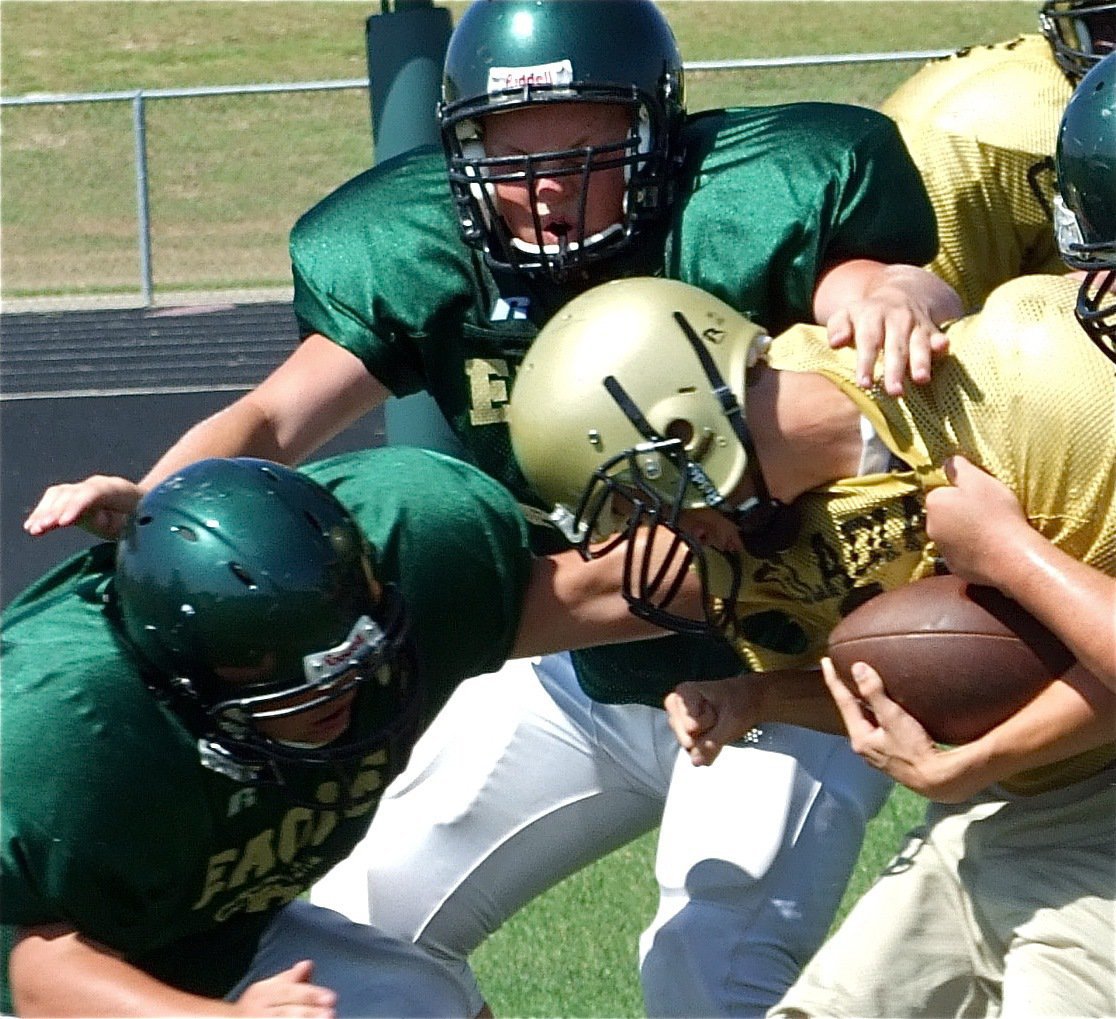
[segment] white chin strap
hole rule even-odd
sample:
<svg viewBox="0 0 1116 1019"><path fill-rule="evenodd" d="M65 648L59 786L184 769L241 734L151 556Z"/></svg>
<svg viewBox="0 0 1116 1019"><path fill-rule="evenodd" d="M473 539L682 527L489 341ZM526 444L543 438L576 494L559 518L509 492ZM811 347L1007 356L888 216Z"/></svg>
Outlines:
<svg viewBox="0 0 1116 1019"><path fill-rule="evenodd" d="M334 740L312 741L280 740L282 739L272 738L275 743L291 749L308 751L320 749L330 744Z"/></svg>
<svg viewBox="0 0 1116 1019"><path fill-rule="evenodd" d="M566 252L575 252L584 247L588 249L606 239L613 236L624 228L618 223L614 223L604 230L591 235L580 242L576 241L569 241L565 246ZM541 245L535 244L516 238L511 238L511 245L517 250L534 256L545 255L556 255L562 250L562 246L556 243Z"/></svg>

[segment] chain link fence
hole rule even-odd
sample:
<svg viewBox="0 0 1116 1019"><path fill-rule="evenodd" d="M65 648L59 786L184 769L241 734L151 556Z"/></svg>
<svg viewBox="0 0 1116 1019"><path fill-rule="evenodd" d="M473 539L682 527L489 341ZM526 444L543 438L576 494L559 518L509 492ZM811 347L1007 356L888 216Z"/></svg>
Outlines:
<svg viewBox="0 0 1116 1019"><path fill-rule="evenodd" d="M334 187L371 164L372 150L367 80L77 95L7 97L0 100L2 116L0 199L0 294L7 309L65 302L150 304L182 301L183 293L289 287L288 230L299 215ZM908 65L946 51L897 52L687 63L690 109L695 110L736 103L757 104L831 98L874 105L911 71Z"/></svg>

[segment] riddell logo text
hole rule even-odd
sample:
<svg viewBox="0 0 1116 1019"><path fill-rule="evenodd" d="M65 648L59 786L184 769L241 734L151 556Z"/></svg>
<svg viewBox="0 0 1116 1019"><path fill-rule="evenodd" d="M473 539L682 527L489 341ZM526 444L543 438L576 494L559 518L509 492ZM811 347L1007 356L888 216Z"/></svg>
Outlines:
<svg viewBox="0 0 1116 1019"><path fill-rule="evenodd" d="M518 89L530 86L556 87L568 85L573 81L572 63L569 59L545 64L514 67L493 67L488 70L488 92L494 93L510 89Z"/></svg>
<svg viewBox="0 0 1116 1019"><path fill-rule="evenodd" d="M355 656L360 649L368 643L367 639L363 634L359 634L351 641L338 650L325 653L322 658L322 664L326 666L334 666L350 660Z"/></svg>
<svg viewBox="0 0 1116 1019"><path fill-rule="evenodd" d="M526 85L535 85L542 84L551 85L555 84L555 76L549 71L533 71L508 77L498 83L498 88L517 88Z"/></svg>

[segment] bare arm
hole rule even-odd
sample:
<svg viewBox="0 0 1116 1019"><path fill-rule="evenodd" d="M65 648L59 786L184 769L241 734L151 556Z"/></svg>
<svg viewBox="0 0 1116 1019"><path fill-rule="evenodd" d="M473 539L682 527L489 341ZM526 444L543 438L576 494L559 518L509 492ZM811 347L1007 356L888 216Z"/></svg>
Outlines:
<svg viewBox="0 0 1116 1019"><path fill-rule="evenodd" d="M623 542L607 553L587 561L575 550L535 559L511 657L526 657L559 651L670 635L671 631L633 615L623 594L627 546ZM704 592L696 565L687 567L668 606L673 614L697 621L705 620ZM664 556L671 554L671 543L653 543L648 572L652 575L665 566ZM641 528L632 539L632 554L637 563L644 561L646 534ZM710 573L719 574L713 559L721 555L715 549L706 549L706 559ZM673 567L666 565L671 582L662 584L663 589L673 587Z"/></svg>
<svg viewBox="0 0 1116 1019"><path fill-rule="evenodd" d="M669 631L633 616L621 593L623 549L619 548L607 555L586 562L576 550L535 559L511 657L526 657L577 648L668 635ZM696 583L688 583L687 588L698 588Z"/></svg>
<svg viewBox="0 0 1116 1019"><path fill-rule="evenodd" d="M320 334L308 336L277 369L256 388L222 410L192 427L164 454L137 485L125 479L96 475L77 483L51 486L25 520L24 530L36 536L57 528L78 524L105 538L116 538L125 519L143 493L181 467L207 457L251 455L290 464L298 462L384 400L389 393L366 369L357 357Z"/></svg>
<svg viewBox="0 0 1116 1019"><path fill-rule="evenodd" d="M256 1016L269 1014L333 1019L336 996L333 991L309 983L313 964L306 960L271 978L250 985L235 1003L182 992L156 979L63 923L20 929L9 962L9 979L17 1013L22 1017L227 1016Z"/></svg>
<svg viewBox="0 0 1116 1019"><path fill-rule="evenodd" d="M822 672L811 670L742 675L723 680L682 683L666 698L664 705L677 740L695 765L711 765L723 747L764 723L784 722L831 733L848 733L854 749L873 765L926 797L946 802L962 802L984 787L1026 770L1053 763L1116 739L1116 695L1079 666L1055 681L1021 710L974 742L946 749L934 743L920 723L887 696L878 673L860 662L846 684L825 658Z"/></svg>
<svg viewBox="0 0 1116 1019"><path fill-rule="evenodd" d="M815 289L813 309L816 322L825 324L833 347L855 343L857 351L857 378L861 386L870 389L880 351L884 354L883 378L886 391L893 396L901 395L907 371L917 384L930 380L932 358L948 350L948 339L938 326L963 314L961 299L950 286L922 268L910 265L890 265L866 259L855 259L833 265L821 276Z"/></svg>
<svg viewBox="0 0 1116 1019"><path fill-rule="evenodd" d="M692 763L699 766L711 765L724 746L737 740L762 723L784 722L835 734L845 733L841 717L817 670L788 670L771 673L748 673L720 680L693 681L680 684L663 700L669 722L681 747L688 752Z"/></svg>
<svg viewBox="0 0 1116 1019"><path fill-rule="evenodd" d="M1005 485L959 456L948 459L944 467L952 486L933 489L927 496L927 531L953 572L974 583L992 586L1019 603L1070 646L1078 660L1099 680L1116 691L1116 579L1072 558L1031 527L1013 493Z"/></svg>
<svg viewBox="0 0 1116 1019"><path fill-rule="evenodd" d="M928 798L944 802L962 802L983 788L1026 770L1048 765L1110 742L1116 737L1116 694L1078 666L1053 682L1019 711L975 741L946 749L934 743L920 724L886 694L879 674L864 663L857 663L847 684L838 676L827 658L822 664L826 682L844 720L854 749L869 763Z"/></svg>
<svg viewBox="0 0 1116 1019"><path fill-rule="evenodd" d="M373 377L355 355L318 333L308 336L272 374L233 404L190 429L164 454L139 484L145 491L181 467L205 457L246 455L262 457L287 464L297 463L388 397L387 389Z"/></svg>

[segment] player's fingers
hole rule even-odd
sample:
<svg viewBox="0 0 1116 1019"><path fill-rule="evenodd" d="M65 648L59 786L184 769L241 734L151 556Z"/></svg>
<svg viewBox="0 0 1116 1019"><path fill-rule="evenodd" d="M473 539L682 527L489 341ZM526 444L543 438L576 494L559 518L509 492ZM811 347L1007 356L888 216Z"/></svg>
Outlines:
<svg viewBox="0 0 1116 1019"><path fill-rule="evenodd" d="M24 528L29 534L37 535L51 529L71 526L80 522L87 516L92 520L102 511L125 515L134 508L141 494L137 486L123 478L95 475L79 483L69 483L52 486L45 491L37 506L31 510L24 522ZM110 524L110 533L104 535L95 525L89 528L102 537L116 537L120 526Z"/></svg>
<svg viewBox="0 0 1116 1019"><path fill-rule="evenodd" d="M837 707L847 731L855 746L856 742L864 738L875 728L874 721L866 715L863 704L855 692L838 673L831 660L827 657L822 659L821 666L824 681Z"/></svg>
<svg viewBox="0 0 1116 1019"><path fill-rule="evenodd" d="M703 739L689 750L690 762L696 766L709 766L716 760L723 746L715 740Z"/></svg>
<svg viewBox="0 0 1116 1019"><path fill-rule="evenodd" d="M703 708L697 703L699 699L695 692L682 689L689 684L681 684L664 698L664 708L667 714L669 724L680 746L689 751L694 745L695 736L701 731L700 716Z"/></svg>
<svg viewBox="0 0 1116 1019"><path fill-rule="evenodd" d="M883 332L878 327L871 330L865 328L860 328L855 333L857 355L856 364L856 382L862 389L870 389L874 385L876 369L881 350L885 348L885 338Z"/></svg>
<svg viewBox="0 0 1116 1019"><path fill-rule="evenodd" d="M266 1007L265 1016L288 1017L300 1019L334 1019L336 1013L333 1006L317 1004L313 1002L282 1002Z"/></svg>
<svg viewBox="0 0 1116 1019"><path fill-rule="evenodd" d="M965 457L959 454L955 454L947 459L943 465L946 476L952 485L963 488L970 485L983 482L985 478L985 473Z"/></svg>
<svg viewBox="0 0 1116 1019"><path fill-rule="evenodd" d="M876 670L865 662L854 662L850 669L853 688L857 696L877 722L887 717L889 711L898 707L888 694L882 678Z"/></svg>
<svg viewBox="0 0 1116 1019"><path fill-rule="evenodd" d="M679 708L676 701L672 700L673 695L668 695L664 701L664 705L667 715L668 723L677 742L682 749L689 751L693 746L693 737L689 731L685 711Z"/></svg>
<svg viewBox="0 0 1116 1019"><path fill-rule="evenodd" d="M830 316L826 323L828 342L832 348L846 346L854 340L854 329L851 314L847 309L841 309Z"/></svg>
<svg viewBox="0 0 1116 1019"><path fill-rule="evenodd" d="M313 971L313 960L302 960L272 977L257 982L248 987L235 1003L238 1013L246 1015L290 1016L309 1017L316 1019L330 1019L334 1016L337 996L333 990L310 983Z"/></svg>
<svg viewBox="0 0 1116 1019"><path fill-rule="evenodd" d="M911 334L905 325L892 326L888 325L886 333L884 351L883 382L885 390L889 395L896 397L902 395L911 359Z"/></svg>
<svg viewBox="0 0 1116 1019"><path fill-rule="evenodd" d="M65 490L71 486L51 486L44 492L39 501L28 514L24 523L24 527L29 533L36 534L55 525L59 508L65 504Z"/></svg>
<svg viewBox="0 0 1116 1019"><path fill-rule="evenodd" d="M305 959L297 962L287 969L283 974L283 976L293 982L302 983L309 981L312 975L314 966L313 960L309 959Z"/></svg>
<svg viewBox="0 0 1116 1019"><path fill-rule="evenodd" d="M915 384L922 385L930 382L932 371L932 360L934 356L933 336L939 335L937 329L924 327L918 327L912 332L909 343L908 359L909 374L911 379Z"/></svg>

